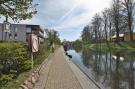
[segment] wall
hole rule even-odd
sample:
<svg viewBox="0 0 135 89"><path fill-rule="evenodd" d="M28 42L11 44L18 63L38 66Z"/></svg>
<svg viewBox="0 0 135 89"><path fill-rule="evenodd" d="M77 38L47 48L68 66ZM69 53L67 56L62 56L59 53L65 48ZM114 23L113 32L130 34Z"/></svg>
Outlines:
<svg viewBox="0 0 135 89"><path fill-rule="evenodd" d="M4 40L9 41L19 41L26 42L26 32L27 30L26 25L20 24L12 24L11 26L10 33L7 33L5 36L5 32L1 31L3 30L2 24L0 22L0 40L3 40L6 41ZM17 29L17 30L16 31L16 29ZM2 39L2 38L3 38L4 39Z"/></svg>
<svg viewBox="0 0 135 89"><path fill-rule="evenodd" d="M130 41L130 37L129 33L125 32L127 33L124 33L124 41ZM133 40L135 40L135 33L133 33Z"/></svg>
<svg viewBox="0 0 135 89"><path fill-rule="evenodd" d="M2 40L2 36L3 38L2 34L3 36L2 32L3 34L2 29L2 24L0 24L0 40Z"/></svg>
<svg viewBox="0 0 135 89"><path fill-rule="evenodd" d="M26 41L26 34L27 30L26 25L22 25L20 24L18 25L14 25L15 28L16 26L18 30L17 33L17 37L18 35L17 41L27 42Z"/></svg>

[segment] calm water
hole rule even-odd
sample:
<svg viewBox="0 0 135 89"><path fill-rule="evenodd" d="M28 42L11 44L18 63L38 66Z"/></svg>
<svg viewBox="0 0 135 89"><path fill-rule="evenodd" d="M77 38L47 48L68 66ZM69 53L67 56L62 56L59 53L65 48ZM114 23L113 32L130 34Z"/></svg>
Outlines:
<svg viewBox="0 0 135 89"><path fill-rule="evenodd" d="M69 50L68 53L72 55L73 58L71 60L79 67L90 77L103 89L135 89L135 52L124 50L115 52L111 52L105 51L107 52L98 52L87 49L86 49L79 51L73 50Z"/></svg>

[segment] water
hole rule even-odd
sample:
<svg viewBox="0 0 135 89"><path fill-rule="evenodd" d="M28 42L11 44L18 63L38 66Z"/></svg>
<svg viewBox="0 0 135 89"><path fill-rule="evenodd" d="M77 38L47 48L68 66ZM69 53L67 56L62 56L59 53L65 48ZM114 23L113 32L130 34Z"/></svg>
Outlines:
<svg viewBox="0 0 135 89"><path fill-rule="evenodd" d="M84 72L91 78L103 89L135 89L135 52L131 51L124 50L118 51L104 51L106 52L93 51L89 49L85 49L80 51L77 51L73 49L74 50L69 50L68 53L74 58L70 59Z"/></svg>

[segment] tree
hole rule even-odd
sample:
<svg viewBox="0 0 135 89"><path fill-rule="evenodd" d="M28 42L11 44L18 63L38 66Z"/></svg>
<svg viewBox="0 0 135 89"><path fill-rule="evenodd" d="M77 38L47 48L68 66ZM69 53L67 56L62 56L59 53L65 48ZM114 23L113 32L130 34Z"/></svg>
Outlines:
<svg viewBox="0 0 135 89"><path fill-rule="evenodd" d="M61 40L60 40L58 32L54 30L48 30L48 32L49 38L48 38L50 42L54 42L56 44L60 45L61 44Z"/></svg>
<svg viewBox="0 0 135 89"><path fill-rule="evenodd" d="M85 43L90 43L90 30L88 25L86 26L85 26L82 32L82 36L80 37L82 37L82 41Z"/></svg>
<svg viewBox="0 0 135 89"><path fill-rule="evenodd" d="M119 33L120 29L119 30L120 17L120 13L121 5L119 0L113 0L112 10L113 18L114 27L116 31L116 42L119 42L120 41L119 37Z"/></svg>
<svg viewBox="0 0 135 89"><path fill-rule="evenodd" d="M102 14L103 15L102 20L105 32L105 37L107 43L108 41L108 33L107 29L108 23L108 12L107 14L108 10L107 9L103 11Z"/></svg>
<svg viewBox="0 0 135 89"><path fill-rule="evenodd" d="M107 9L107 13L106 11L108 18L108 26L110 38L110 41L112 41L112 37L111 39L112 35L112 31L113 23L112 18L113 20L112 15L112 9Z"/></svg>
<svg viewBox="0 0 135 89"><path fill-rule="evenodd" d="M2 16L6 17L6 22L9 16L13 21L15 21L24 20L32 18L33 15L37 13L36 8L34 8L38 5L37 4L33 5L32 2L34 0L0 0L0 18Z"/></svg>
<svg viewBox="0 0 135 89"><path fill-rule="evenodd" d="M94 35L96 43L100 41L101 44L101 26L102 20L99 14L97 14L93 17L92 24L93 30L95 37Z"/></svg>
<svg viewBox="0 0 135 89"><path fill-rule="evenodd" d="M127 17L128 26L130 37L131 42L133 39L133 22L134 18L133 20L134 15L135 3L135 1L133 0L123 0L122 4L124 8L124 13L125 13Z"/></svg>

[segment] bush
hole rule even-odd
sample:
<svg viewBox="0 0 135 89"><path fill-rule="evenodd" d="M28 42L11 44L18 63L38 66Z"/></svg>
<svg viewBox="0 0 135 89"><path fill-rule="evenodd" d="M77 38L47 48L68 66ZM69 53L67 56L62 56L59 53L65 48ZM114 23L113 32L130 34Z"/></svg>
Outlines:
<svg viewBox="0 0 135 89"><path fill-rule="evenodd" d="M11 80L16 76L17 76L22 72L26 71L26 70L30 69L29 66L30 63L27 55L27 46L25 44L16 42L4 42L0 43L0 82L7 83L4 81L8 81L7 82ZM12 75L14 76L9 76Z"/></svg>
<svg viewBox="0 0 135 89"><path fill-rule="evenodd" d="M13 42L1 42L0 45L0 89L2 88L3 89L8 89L12 86L15 86L11 88L13 89L17 89L19 86L19 85L23 83L26 77L28 77L31 71L27 71L30 69L31 69L31 62L32 64L29 53L28 49L29 50L27 45L23 43ZM47 56L49 53L49 51L48 51L50 48L47 43L42 43L39 47L39 52L35 53L34 54L34 67L40 65L44 60L46 55Z"/></svg>
<svg viewBox="0 0 135 89"><path fill-rule="evenodd" d="M44 60L45 59L45 55L46 57L49 53L50 48L48 44L43 43L39 45L39 51L36 53L34 53L34 66L41 64Z"/></svg>
<svg viewBox="0 0 135 89"><path fill-rule="evenodd" d="M32 61L31 60L28 60L24 61L24 63L22 67L21 66L21 70L26 71L31 69Z"/></svg>
<svg viewBox="0 0 135 89"><path fill-rule="evenodd" d="M14 76L13 74L10 74L6 75L2 75L0 79L0 86L2 86L6 83L10 81L11 81Z"/></svg>

